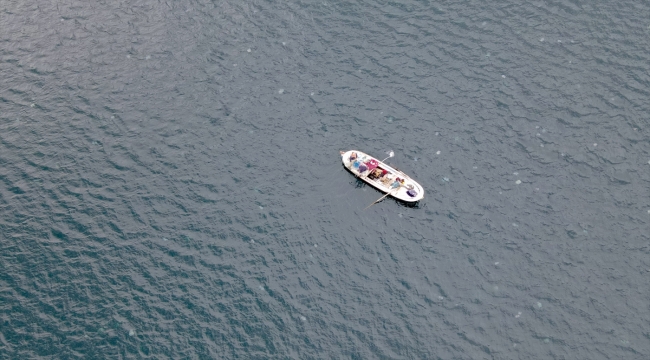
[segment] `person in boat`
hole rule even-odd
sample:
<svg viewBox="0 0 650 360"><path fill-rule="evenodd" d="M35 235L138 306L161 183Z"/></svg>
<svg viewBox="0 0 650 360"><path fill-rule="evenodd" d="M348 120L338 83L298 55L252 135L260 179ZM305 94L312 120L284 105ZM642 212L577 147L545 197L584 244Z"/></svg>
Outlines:
<svg viewBox="0 0 650 360"><path fill-rule="evenodd" d="M376 180L381 179L383 176L387 174L387 171L383 169L377 168L373 169L368 176L369 179Z"/></svg>
<svg viewBox="0 0 650 360"><path fill-rule="evenodd" d="M350 153L350 167L356 169L360 172L364 172L360 170L359 171L359 166L363 164L363 162L360 158L359 160L359 155L355 152L353 151L351 155Z"/></svg>
<svg viewBox="0 0 650 360"><path fill-rule="evenodd" d="M359 164L357 169L360 174L368 170L368 167L363 163L361 163Z"/></svg>
<svg viewBox="0 0 650 360"><path fill-rule="evenodd" d="M372 180L374 180L378 179L381 174L381 170L377 168L373 170L368 174L368 178Z"/></svg>
<svg viewBox="0 0 650 360"><path fill-rule="evenodd" d="M400 179L399 177L397 178L396 178L394 182L391 184L391 188L395 189L403 185L405 181L404 179Z"/></svg>
<svg viewBox="0 0 650 360"><path fill-rule="evenodd" d="M379 164L377 160L373 159L369 159L371 160L365 162L364 164L368 167L368 169L372 171L373 170L377 168Z"/></svg>
<svg viewBox="0 0 650 360"><path fill-rule="evenodd" d="M383 176L380 181L381 181L382 184L388 187L389 186L392 184L393 180L392 175L391 177L390 173L387 173L387 175Z"/></svg>

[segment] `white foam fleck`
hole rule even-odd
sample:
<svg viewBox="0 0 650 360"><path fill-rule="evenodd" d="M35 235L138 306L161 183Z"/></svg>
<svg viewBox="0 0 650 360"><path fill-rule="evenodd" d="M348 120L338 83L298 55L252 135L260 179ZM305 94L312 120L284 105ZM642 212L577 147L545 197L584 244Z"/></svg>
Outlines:
<svg viewBox="0 0 650 360"><path fill-rule="evenodd" d="M518 227L518 224L514 223L512 223L513 228L514 227Z"/></svg>
<svg viewBox="0 0 650 360"><path fill-rule="evenodd" d="M30 107L34 108L36 106L33 102L30 106Z"/></svg>
<svg viewBox="0 0 650 360"><path fill-rule="evenodd" d="M316 244L314 244L314 247L317 248L319 246Z"/></svg>
<svg viewBox="0 0 650 360"><path fill-rule="evenodd" d="M258 288L262 291L266 291L265 290L264 286L260 285L259 286Z"/></svg>
<svg viewBox="0 0 650 360"><path fill-rule="evenodd" d="M522 313L520 312L518 312L516 316L515 314L515 318L519 318L520 317Z"/></svg>
<svg viewBox="0 0 650 360"><path fill-rule="evenodd" d="M594 143L593 146L596 147L597 145L597 143Z"/></svg>
<svg viewBox="0 0 650 360"><path fill-rule="evenodd" d="M543 42L545 40L543 36L542 38L539 39L540 42Z"/></svg>
<svg viewBox="0 0 650 360"><path fill-rule="evenodd" d="M515 184L519 185L520 184L523 182L520 180L516 180Z"/></svg>
<svg viewBox="0 0 650 360"><path fill-rule="evenodd" d="M279 89L278 92L279 94L283 94L284 93L284 89Z"/></svg>
<svg viewBox="0 0 650 360"><path fill-rule="evenodd" d="M495 262L494 265L497 266L501 263L499 262Z"/></svg>
<svg viewBox="0 0 650 360"><path fill-rule="evenodd" d="M438 296L439 301L440 300L443 300L445 298L442 296Z"/></svg>
<svg viewBox="0 0 650 360"><path fill-rule="evenodd" d="M131 58L131 55L128 55L125 57L130 58Z"/></svg>
<svg viewBox="0 0 650 360"><path fill-rule="evenodd" d="M300 318L302 321L306 321L306 317L304 316L300 316Z"/></svg>
<svg viewBox="0 0 650 360"><path fill-rule="evenodd" d="M147 60L148 60L152 57L149 55L148 55L144 58Z"/></svg>
<svg viewBox="0 0 650 360"><path fill-rule="evenodd" d="M441 152L442 151L437 151L436 153L438 156Z"/></svg>
<svg viewBox="0 0 650 360"><path fill-rule="evenodd" d="M236 63L232 65L235 67L238 65Z"/></svg>
<svg viewBox="0 0 650 360"><path fill-rule="evenodd" d="M473 169L477 169L477 166L473 166Z"/></svg>
<svg viewBox="0 0 650 360"><path fill-rule="evenodd" d="M132 329L131 329L128 334L129 336L133 336L135 335L135 331Z"/></svg>
<svg viewBox="0 0 650 360"><path fill-rule="evenodd" d="M249 52L250 54L251 50L250 47L249 49L248 47L247 52Z"/></svg>
<svg viewBox="0 0 650 360"><path fill-rule="evenodd" d="M259 206L259 209L262 210L264 208L261 206Z"/></svg>
<svg viewBox="0 0 650 360"><path fill-rule="evenodd" d="M541 302L537 302L537 306L538 308L542 308L542 303Z"/></svg>
<svg viewBox="0 0 650 360"><path fill-rule="evenodd" d="M543 149L544 145L545 144L540 144L540 148L541 146Z"/></svg>
<svg viewBox="0 0 650 360"><path fill-rule="evenodd" d="M506 78L506 75L502 75L502 78Z"/></svg>
<svg viewBox="0 0 650 360"><path fill-rule="evenodd" d="M439 132L435 132L435 136L439 136Z"/></svg>
<svg viewBox="0 0 650 360"><path fill-rule="evenodd" d="M285 44L286 46L286 42L282 42L283 47Z"/></svg>
<svg viewBox="0 0 650 360"><path fill-rule="evenodd" d="M314 92L310 92L312 93L309 95L314 96Z"/></svg>
<svg viewBox="0 0 650 360"><path fill-rule="evenodd" d="M164 241L168 241L168 239L164 237L161 239Z"/></svg>
<svg viewBox="0 0 650 360"><path fill-rule="evenodd" d="M513 175L517 176L518 174L518 172L514 172Z"/></svg>

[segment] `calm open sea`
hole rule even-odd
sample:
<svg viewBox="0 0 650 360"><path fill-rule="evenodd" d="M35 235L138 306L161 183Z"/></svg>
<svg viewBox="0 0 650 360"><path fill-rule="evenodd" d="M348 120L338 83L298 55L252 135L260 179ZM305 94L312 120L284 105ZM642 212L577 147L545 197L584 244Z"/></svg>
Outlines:
<svg viewBox="0 0 650 360"><path fill-rule="evenodd" d="M350 1L182 0L82 1L0 0L0 359L208 359L649 359L650 350L650 3L646 1L484 1L368 0ZM396 156L388 161L422 183L427 194L417 207L407 207L389 198L363 211L382 194L358 181L341 166L339 150L359 149L382 159L392 149Z"/></svg>

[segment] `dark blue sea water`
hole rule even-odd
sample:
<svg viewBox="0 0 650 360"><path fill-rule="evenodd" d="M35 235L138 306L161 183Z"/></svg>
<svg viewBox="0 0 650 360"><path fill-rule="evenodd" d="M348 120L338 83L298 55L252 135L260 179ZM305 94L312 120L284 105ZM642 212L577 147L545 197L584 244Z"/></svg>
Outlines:
<svg viewBox="0 0 650 360"><path fill-rule="evenodd" d="M0 358L7 359L164 359L649 359L650 349L650 3L641 1L308 1L220 0L46 1L0 1ZM358 149L381 158L392 149L396 156L388 161L422 183L427 194L417 207L408 207L390 199L363 210L382 194L358 181L341 166L339 150Z"/></svg>

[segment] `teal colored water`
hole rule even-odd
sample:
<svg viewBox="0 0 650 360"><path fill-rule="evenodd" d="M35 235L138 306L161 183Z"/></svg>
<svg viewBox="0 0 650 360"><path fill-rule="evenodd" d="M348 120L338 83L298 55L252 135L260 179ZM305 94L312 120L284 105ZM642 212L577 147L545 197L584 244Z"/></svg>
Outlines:
<svg viewBox="0 0 650 360"><path fill-rule="evenodd" d="M216 1L48 2L28 0L0 4L0 358L349 359L642 359L650 358L649 309L650 131L650 4L637 1L502 2L358 1ZM382 194L358 181L341 166L339 150L357 149L381 158L392 149L396 154L389 161L422 184L427 194L417 207L408 207L389 198L363 211Z"/></svg>

